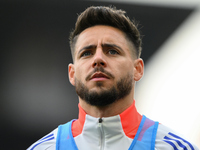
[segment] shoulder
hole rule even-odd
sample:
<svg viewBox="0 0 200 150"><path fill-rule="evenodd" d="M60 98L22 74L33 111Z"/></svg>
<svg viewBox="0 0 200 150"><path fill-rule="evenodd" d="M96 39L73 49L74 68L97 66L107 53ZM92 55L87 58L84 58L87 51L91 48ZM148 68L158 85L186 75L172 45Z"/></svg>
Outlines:
<svg viewBox="0 0 200 150"><path fill-rule="evenodd" d="M57 128L51 132L37 141L38 142L33 143L27 150L55 150L56 148L56 140L58 128Z"/></svg>
<svg viewBox="0 0 200 150"><path fill-rule="evenodd" d="M182 150L187 149L196 150L200 150L186 138L182 135L169 128L162 124L159 124L156 137L155 146L155 150Z"/></svg>

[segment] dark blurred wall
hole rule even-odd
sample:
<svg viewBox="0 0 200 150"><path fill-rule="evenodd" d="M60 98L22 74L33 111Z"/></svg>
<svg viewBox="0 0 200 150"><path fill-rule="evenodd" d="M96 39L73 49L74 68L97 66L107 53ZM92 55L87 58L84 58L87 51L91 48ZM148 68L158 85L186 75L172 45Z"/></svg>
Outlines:
<svg viewBox="0 0 200 150"><path fill-rule="evenodd" d="M59 125L68 121L78 116L78 99L74 89L70 84L68 80L68 64L72 62L68 41L69 33L73 27L78 13L82 12L85 8L91 5L110 5L111 3L103 3L84 1L66 1L62 0L58 1L1 1L0 6L1 26L0 31L1 67L1 93L0 98L1 102L0 113L1 124L0 126L2 131L1 136L1 145L0 149L4 150L24 149L43 136L51 131ZM143 35L143 52L142 57L146 63L149 57L153 54L178 26L193 10L184 9L166 8L114 3L116 7L126 10L130 17L140 21L140 29Z"/></svg>

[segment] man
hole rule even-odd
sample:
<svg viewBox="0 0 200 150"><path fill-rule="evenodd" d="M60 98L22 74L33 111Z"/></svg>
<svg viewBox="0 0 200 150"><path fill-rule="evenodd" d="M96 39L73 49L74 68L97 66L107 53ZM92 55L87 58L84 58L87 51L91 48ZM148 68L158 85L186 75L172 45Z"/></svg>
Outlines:
<svg viewBox="0 0 200 150"><path fill-rule="evenodd" d="M73 64L69 64L69 77L70 83L74 86L79 97L79 118L62 125L29 147L29 150L102 150L145 150L149 149L154 150L167 150L190 149L197 150L198 148L167 127L151 120L146 117L139 114L135 108L134 93L135 82L142 78L144 68L143 61L140 57L141 51L141 41L140 34L135 24L126 16L124 11L113 8L105 7L89 7L78 17L74 31L70 34L70 44L73 60Z"/></svg>

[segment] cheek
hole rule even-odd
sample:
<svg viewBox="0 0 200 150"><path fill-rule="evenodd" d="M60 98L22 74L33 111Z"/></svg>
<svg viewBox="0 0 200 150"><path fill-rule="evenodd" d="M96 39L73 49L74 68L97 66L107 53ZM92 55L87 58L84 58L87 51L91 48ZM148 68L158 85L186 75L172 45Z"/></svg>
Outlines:
<svg viewBox="0 0 200 150"><path fill-rule="evenodd" d="M83 82L84 82L87 74L87 69L86 71L85 67L78 67L75 72L75 78Z"/></svg>
<svg viewBox="0 0 200 150"><path fill-rule="evenodd" d="M122 61L116 64L115 62L116 66L117 64L116 68L118 68L118 69L121 73L125 72L129 72L133 70L133 65L132 61L129 61L126 60Z"/></svg>

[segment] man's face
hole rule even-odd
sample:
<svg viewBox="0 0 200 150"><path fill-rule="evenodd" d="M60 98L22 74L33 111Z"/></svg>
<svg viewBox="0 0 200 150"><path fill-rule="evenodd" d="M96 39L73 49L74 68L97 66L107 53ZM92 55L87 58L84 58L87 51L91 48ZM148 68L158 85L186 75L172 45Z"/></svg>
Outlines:
<svg viewBox="0 0 200 150"><path fill-rule="evenodd" d="M135 61L131 55L130 49L134 46L126 39L123 32L115 28L108 26L99 25L97 26L91 27L83 31L79 36L76 43L75 48L75 55L74 64L69 64L69 75L70 81L76 88L77 93L81 99L92 105L104 106L112 103L115 101L123 98L127 95L133 90L135 78L134 79L135 69Z"/></svg>

